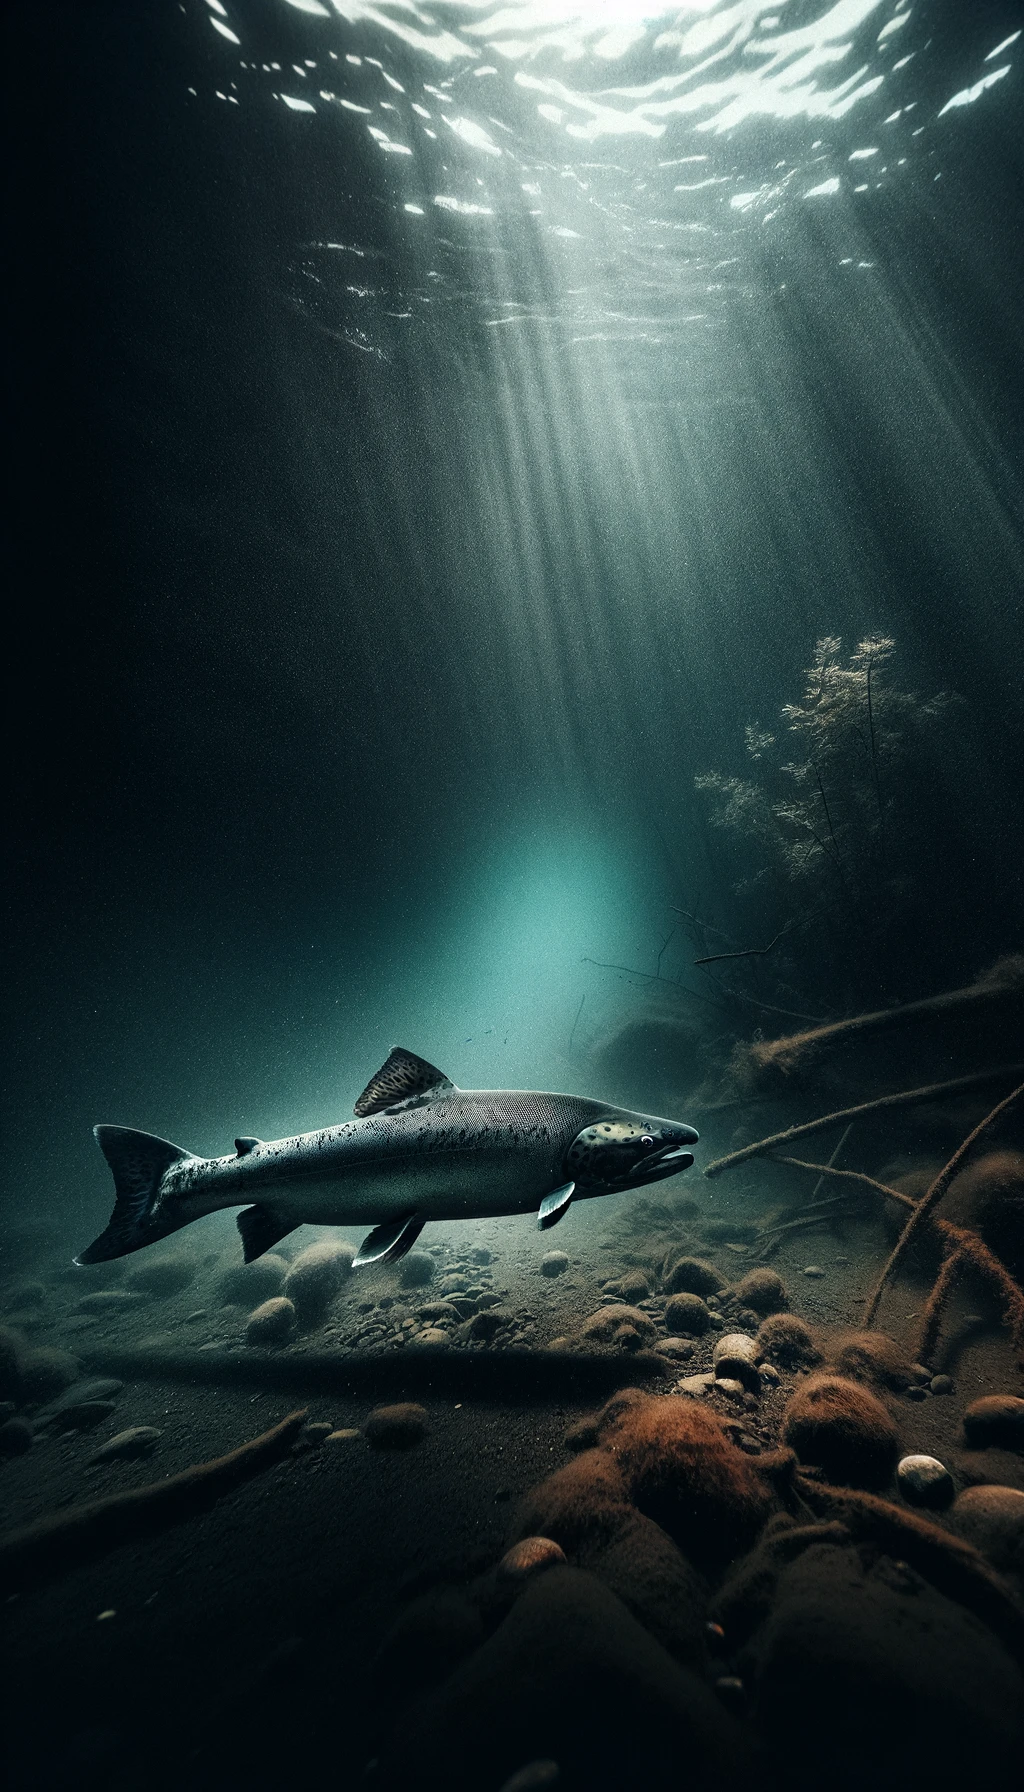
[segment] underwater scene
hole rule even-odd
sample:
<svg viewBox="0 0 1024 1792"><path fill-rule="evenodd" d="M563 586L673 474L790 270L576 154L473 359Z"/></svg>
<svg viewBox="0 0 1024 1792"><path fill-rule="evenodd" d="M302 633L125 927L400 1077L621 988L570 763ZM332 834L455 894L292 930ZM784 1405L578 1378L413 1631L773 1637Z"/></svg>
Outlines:
<svg viewBox="0 0 1024 1792"><path fill-rule="evenodd" d="M56 0L10 13L11 523L4 1175L0 1192L0 1768L15 1792L281 1792L295 1781L365 1792L819 1792L951 1792L1018 1782L1024 1737L1024 6L1011 0Z"/></svg>

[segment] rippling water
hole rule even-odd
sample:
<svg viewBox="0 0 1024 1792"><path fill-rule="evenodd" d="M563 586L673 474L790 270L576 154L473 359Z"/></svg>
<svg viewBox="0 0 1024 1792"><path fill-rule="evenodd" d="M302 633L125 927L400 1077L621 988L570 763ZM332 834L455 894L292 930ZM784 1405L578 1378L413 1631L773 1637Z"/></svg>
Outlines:
<svg viewBox="0 0 1024 1792"><path fill-rule="evenodd" d="M663 8L640 0L515 0L496 6L466 0L430 7L407 0L277 0L276 10L255 19L240 0L205 0L216 52L189 97L195 102L288 110L296 133L326 127L339 189L371 145L382 163L375 203L391 213L390 241L401 253L381 257L379 227L353 233L349 211L342 240L308 243L292 273L294 302L355 349L380 356L438 307L468 310L491 330L521 332L532 323L553 327L577 348L590 341L654 347L715 324L731 294L743 291L774 240L806 212L830 207L848 227L836 255L854 273L871 271L862 228L865 208L903 183L942 179L944 144L962 109L1011 90L1021 34L986 25L987 10L889 0L695 0Z"/></svg>

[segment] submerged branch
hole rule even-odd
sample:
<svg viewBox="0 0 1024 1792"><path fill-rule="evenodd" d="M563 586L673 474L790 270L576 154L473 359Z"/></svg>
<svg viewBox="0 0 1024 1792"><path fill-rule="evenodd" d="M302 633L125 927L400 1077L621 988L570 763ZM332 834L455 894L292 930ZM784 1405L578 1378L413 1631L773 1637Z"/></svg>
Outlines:
<svg viewBox="0 0 1024 1792"><path fill-rule="evenodd" d="M698 958L693 963L697 966L729 960L755 956L764 956L771 952L780 939L790 931L794 923L790 920L764 948L750 948Z"/></svg>
<svg viewBox="0 0 1024 1792"><path fill-rule="evenodd" d="M1004 1066L935 1084L878 1097L852 1107L833 1112L766 1137L712 1162L704 1168L703 1175L710 1179L742 1162L771 1151L774 1147L868 1113L905 1105L978 1086L1021 1073L1024 1063Z"/></svg>

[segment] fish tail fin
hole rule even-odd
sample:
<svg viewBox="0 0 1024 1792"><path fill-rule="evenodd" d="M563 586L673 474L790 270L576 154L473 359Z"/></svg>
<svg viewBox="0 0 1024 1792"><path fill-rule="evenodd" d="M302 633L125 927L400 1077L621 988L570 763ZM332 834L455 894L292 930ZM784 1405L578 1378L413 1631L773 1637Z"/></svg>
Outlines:
<svg viewBox="0 0 1024 1792"><path fill-rule="evenodd" d="M154 1215L164 1174L172 1164L194 1155L181 1147L144 1132L120 1126L101 1124L93 1132L112 1172L115 1185L115 1207L106 1230L73 1260L79 1265L95 1264L129 1254L182 1227L189 1219Z"/></svg>

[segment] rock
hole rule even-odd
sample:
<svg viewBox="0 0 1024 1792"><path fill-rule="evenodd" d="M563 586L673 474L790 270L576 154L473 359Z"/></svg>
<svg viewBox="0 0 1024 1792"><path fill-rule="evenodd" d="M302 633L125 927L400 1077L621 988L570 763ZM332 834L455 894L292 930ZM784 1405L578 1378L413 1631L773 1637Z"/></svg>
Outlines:
<svg viewBox="0 0 1024 1792"><path fill-rule="evenodd" d="M707 1393L715 1383L715 1375L709 1371L681 1379L675 1386L675 1393L692 1397L700 1397Z"/></svg>
<svg viewBox="0 0 1024 1792"><path fill-rule="evenodd" d="M540 1273L547 1278L555 1278L569 1269L569 1257L564 1251L556 1250L550 1250L543 1254L540 1264Z"/></svg>
<svg viewBox="0 0 1024 1792"><path fill-rule="evenodd" d="M490 1264L493 1256L492 1252L486 1246L475 1246L470 1252L470 1259L475 1265L484 1266Z"/></svg>
<svg viewBox="0 0 1024 1792"><path fill-rule="evenodd" d="M838 1374L864 1383L897 1391L906 1390L918 1379L905 1353L891 1337L875 1331L858 1331L842 1335L834 1348L831 1359ZM930 1379L925 1371L924 1380Z"/></svg>
<svg viewBox="0 0 1024 1792"><path fill-rule="evenodd" d="M376 1408L369 1414L363 1432L371 1447L382 1450L402 1450L414 1447L426 1437L428 1430L426 1410L418 1404L406 1402Z"/></svg>
<svg viewBox="0 0 1024 1792"><path fill-rule="evenodd" d="M468 1335L475 1341L490 1342L506 1323L505 1316L492 1309L477 1313L468 1323Z"/></svg>
<svg viewBox="0 0 1024 1792"><path fill-rule="evenodd" d="M500 1792L551 1792L561 1783L562 1775L557 1762L547 1758L540 1758L528 1762L514 1773L503 1783Z"/></svg>
<svg viewBox="0 0 1024 1792"><path fill-rule="evenodd" d="M754 1340L744 1333L730 1333L722 1336L714 1345L713 1362L716 1379L720 1381L733 1380L741 1384L741 1388L753 1392L759 1392L761 1384L756 1362L756 1345Z"/></svg>
<svg viewBox="0 0 1024 1792"><path fill-rule="evenodd" d="M454 1294L464 1294L470 1285L469 1278L463 1273L446 1273L439 1284L439 1292L444 1297L450 1297Z"/></svg>
<svg viewBox="0 0 1024 1792"><path fill-rule="evenodd" d="M420 1306L417 1310L417 1314L420 1319L435 1324L442 1321L453 1323L459 1320L460 1316L458 1307L451 1299L433 1301Z"/></svg>
<svg viewBox="0 0 1024 1792"><path fill-rule="evenodd" d="M757 1268L748 1272L734 1288L733 1293L743 1306L750 1308L754 1313L763 1317L786 1310L789 1304L787 1292L780 1276L773 1270L766 1268Z"/></svg>
<svg viewBox="0 0 1024 1792"><path fill-rule="evenodd" d="M712 1324L712 1316L704 1300L697 1294L684 1292L672 1295L666 1303L664 1314L665 1323L669 1332L676 1335L685 1334L692 1336L702 1336Z"/></svg>
<svg viewBox="0 0 1024 1792"><path fill-rule="evenodd" d="M692 1341L676 1337L669 1337L658 1341L657 1348L659 1353L675 1361L682 1361L690 1358L694 1355L695 1347Z"/></svg>
<svg viewBox="0 0 1024 1792"><path fill-rule="evenodd" d="M683 1256L675 1259L667 1270L664 1279L664 1290L670 1294L689 1293L705 1296L717 1293L725 1287L725 1280L711 1264L693 1257Z"/></svg>
<svg viewBox="0 0 1024 1792"><path fill-rule="evenodd" d="M128 1274L127 1279L130 1289L165 1297L181 1292L194 1280L196 1266L192 1259L183 1253L169 1253L144 1260Z"/></svg>
<svg viewBox="0 0 1024 1792"><path fill-rule="evenodd" d="M438 1327L425 1327L410 1339L410 1345L416 1347L434 1347L447 1344L449 1340L447 1333Z"/></svg>
<svg viewBox="0 0 1024 1792"><path fill-rule="evenodd" d="M638 1309L627 1305L614 1304L601 1309L586 1320L581 1328L582 1336L589 1342L613 1345L623 1349L634 1351L647 1344L653 1343L657 1335L656 1327L649 1317Z"/></svg>
<svg viewBox="0 0 1024 1792"><path fill-rule="evenodd" d="M27 1402L47 1401L63 1391L79 1378L79 1365L76 1357L56 1347L42 1346L23 1350L20 1362L22 1395Z"/></svg>
<svg viewBox="0 0 1024 1792"><path fill-rule="evenodd" d="M86 1459L89 1465L118 1460L131 1460L151 1455L162 1435L161 1429L150 1426L134 1426L121 1431L104 1443Z"/></svg>
<svg viewBox="0 0 1024 1792"><path fill-rule="evenodd" d="M759 1370L762 1382L770 1387L777 1387L781 1382L781 1377L777 1369L771 1363L759 1363Z"/></svg>
<svg viewBox="0 0 1024 1792"><path fill-rule="evenodd" d="M958 1495L949 1512L949 1520L958 1535L983 1553L999 1572L1024 1576L1024 1492L1007 1486L987 1484L968 1488Z"/></svg>
<svg viewBox="0 0 1024 1792"><path fill-rule="evenodd" d="M742 1400L750 1391L747 1384L742 1380L729 1376L720 1376L716 1374L713 1378L712 1384L716 1391L736 1400Z"/></svg>
<svg viewBox="0 0 1024 1792"><path fill-rule="evenodd" d="M318 1446L323 1443L332 1435L333 1428L330 1422L314 1421L306 1424L303 1428L300 1440L314 1446Z"/></svg>
<svg viewBox="0 0 1024 1792"><path fill-rule="evenodd" d="M621 1299L628 1303L636 1304L650 1296L652 1288L651 1278L646 1270L639 1268L632 1268L620 1278L618 1291Z"/></svg>
<svg viewBox="0 0 1024 1792"><path fill-rule="evenodd" d="M281 1293L282 1285L289 1269L288 1259L269 1251L251 1263L234 1263L223 1272L217 1284L219 1299L226 1304L236 1304L251 1308Z"/></svg>
<svg viewBox="0 0 1024 1792"><path fill-rule="evenodd" d="M321 1322L329 1306L351 1274L355 1248L346 1241L323 1239L305 1248L292 1260L281 1287L281 1294L293 1303L298 1323L304 1327L313 1326Z"/></svg>
<svg viewBox="0 0 1024 1792"><path fill-rule="evenodd" d="M77 1310L81 1313L93 1314L107 1312L127 1311L142 1304L147 1297L141 1290L113 1289L111 1290L97 1290L84 1294L77 1303Z"/></svg>
<svg viewBox="0 0 1024 1792"><path fill-rule="evenodd" d="M398 1274L399 1285L404 1288L415 1288L425 1286L433 1280L435 1272L434 1258L424 1251L414 1251L408 1253L401 1262Z"/></svg>
<svg viewBox="0 0 1024 1792"><path fill-rule="evenodd" d="M794 1450L801 1463L821 1467L829 1481L861 1488L878 1490L890 1482L899 1449L895 1425L879 1398L862 1384L831 1374L819 1373L808 1378L791 1397L783 1417L782 1440Z"/></svg>
<svg viewBox="0 0 1024 1792"><path fill-rule="evenodd" d="M122 1391L123 1383L115 1378L94 1378L74 1383L71 1388L34 1414L33 1424L37 1430L60 1418L67 1409L74 1408L83 1403L109 1402Z"/></svg>
<svg viewBox="0 0 1024 1792"><path fill-rule="evenodd" d="M97 1400L74 1402L61 1410L57 1423L59 1430L85 1430L94 1428L112 1416L116 1410L113 1401Z"/></svg>
<svg viewBox="0 0 1024 1792"><path fill-rule="evenodd" d="M478 1309L482 1310L500 1304L502 1296L492 1292L485 1291L476 1296L476 1304Z"/></svg>
<svg viewBox="0 0 1024 1792"><path fill-rule="evenodd" d="M929 1387L918 1384L906 1388L906 1397L913 1402L922 1402L931 1396Z"/></svg>
<svg viewBox="0 0 1024 1792"><path fill-rule="evenodd" d="M954 1497L954 1483L948 1469L937 1459L926 1455L915 1454L902 1457L897 1466L897 1480L901 1493L912 1504L934 1508L946 1507Z"/></svg>
<svg viewBox="0 0 1024 1792"><path fill-rule="evenodd" d="M361 1437L362 1433L358 1427L345 1427L330 1431L325 1441L329 1443L342 1443L349 1442Z"/></svg>
<svg viewBox="0 0 1024 1792"><path fill-rule="evenodd" d="M249 1346L271 1346L286 1343L294 1334L297 1321L296 1309L292 1301L285 1296L275 1296L265 1301L251 1313L246 1325L245 1340Z"/></svg>
<svg viewBox="0 0 1024 1792"><path fill-rule="evenodd" d="M777 1314L766 1319L759 1328L755 1341L758 1358L768 1358L791 1370L820 1361L820 1353L815 1346L810 1328L803 1320L792 1314Z"/></svg>
<svg viewBox="0 0 1024 1792"><path fill-rule="evenodd" d="M498 1564L496 1572L498 1580L520 1584L555 1565L567 1561L565 1553L558 1543L547 1537L532 1536L521 1540L512 1546Z"/></svg>
<svg viewBox="0 0 1024 1792"><path fill-rule="evenodd" d="M929 1383L929 1387L932 1395L945 1396L953 1395L954 1387L953 1379L948 1375L944 1374L939 1374L932 1377Z"/></svg>
<svg viewBox="0 0 1024 1792"><path fill-rule="evenodd" d="M816 1265L809 1265L804 1268L803 1273L806 1277L813 1279L819 1279L825 1277L826 1273L825 1269Z"/></svg>
<svg viewBox="0 0 1024 1792"><path fill-rule="evenodd" d="M969 1446L978 1449L993 1446L1024 1452L1024 1399L1009 1395L993 1395L980 1398L969 1405L963 1416L964 1435Z"/></svg>
<svg viewBox="0 0 1024 1792"><path fill-rule="evenodd" d="M23 1454L32 1448L33 1441L33 1430L28 1422L18 1417L12 1417L0 1425L0 1458L8 1458Z"/></svg>

